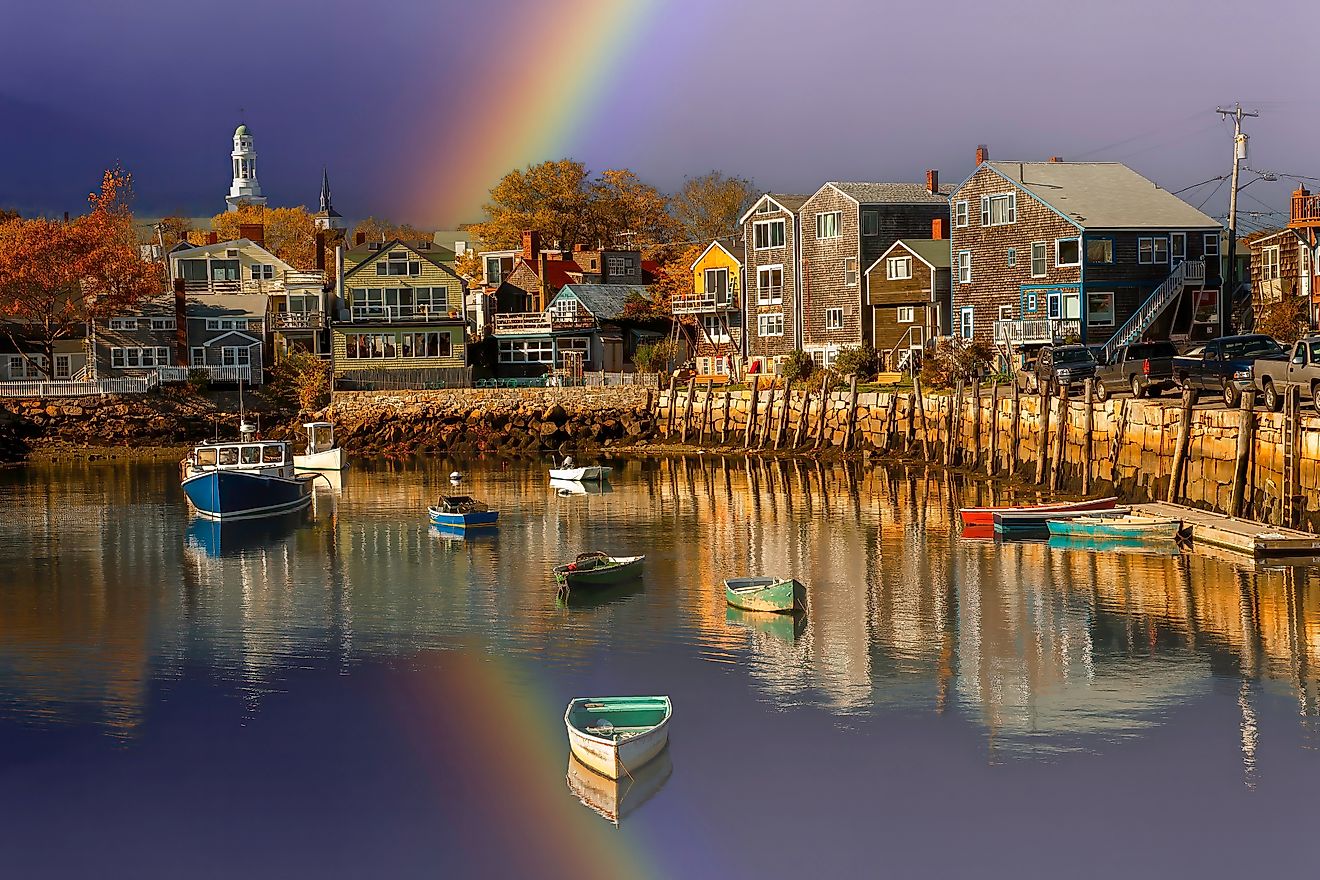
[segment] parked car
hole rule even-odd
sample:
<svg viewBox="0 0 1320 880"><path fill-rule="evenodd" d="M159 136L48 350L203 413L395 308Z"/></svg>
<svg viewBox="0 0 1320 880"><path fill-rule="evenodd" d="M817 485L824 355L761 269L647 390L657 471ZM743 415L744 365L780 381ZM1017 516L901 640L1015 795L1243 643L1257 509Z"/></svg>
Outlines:
<svg viewBox="0 0 1320 880"><path fill-rule="evenodd" d="M1320 336L1310 336L1302 339L1295 343L1285 359L1274 357L1259 358L1248 368L1235 374L1235 383L1241 391L1253 386L1263 396L1264 406L1273 411L1278 411L1282 405L1286 389L1291 386L1298 386L1301 398L1310 398L1313 406L1320 410Z"/></svg>
<svg viewBox="0 0 1320 880"><path fill-rule="evenodd" d="M1258 360L1283 360L1288 356L1283 348L1271 337L1259 333L1215 338L1173 359L1174 378L1183 389L1191 389L1195 395L1208 391L1220 394L1226 406L1237 406L1241 396L1238 374L1250 370Z"/></svg>
<svg viewBox="0 0 1320 880"><path fill-rule="evenodd" d="M1034 391L1044 387L1069 387L1080 384L1095 375L1097 362L1091 350L1083 345L1048 346L1041 348L1033 364L1019 372L1019 377L1025 380L1027 390Z"/></svg>
<svg viewBox="0 0 1320 880"><path fill-rule="evenodd" d="M1107 363L1102 363L1096 370L1095 392L1098 399L1103 401L1112 393L1123 390L1130 390L1134 397L1157 397L1164 391L1174 387L1173 360L1178 351L1171 341L1152 341L1135 343L1117 347Z"/></svg>

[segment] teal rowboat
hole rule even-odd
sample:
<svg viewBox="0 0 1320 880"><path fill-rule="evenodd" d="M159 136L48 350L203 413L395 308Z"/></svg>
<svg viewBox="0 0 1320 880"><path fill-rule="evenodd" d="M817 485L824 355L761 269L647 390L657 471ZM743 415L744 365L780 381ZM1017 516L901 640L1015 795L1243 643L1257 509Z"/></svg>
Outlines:
<svg viewBox="0 0 1320 880"><path fill-rule="evenodd" d="M1066 519L1049 519L1046 524L1051 537L1063 537L1072 539L1146 541L1174 542L1183 525L1179 519L1131 514L1111 517L1085 516Z"/></svg>
<svg viewBox="0 0 1320 880"><path fill-rule="evenodd" d="M574 562L558 566L553 569L554 576L561 592L600 589L619 584L640 577L645 556L613 557L602 552L580 553Z"/></svg>
<svg viewBox="0 0 1320 880"><path fill-rule="evenodd" d="M672 712L670 699L666 696L616 696L573 699L567 706L564 719L572 754L588 768L611 779L632 774L659 754L668 742L668 726Z"/></svg>
<svg viewBox="0 0 1320 880"><path fill-rule="evenodd" d="M803 585L795 579L774 577L727 578L724 582L726 600L729 605L751 611L788 612L805 608L805 591Z"/></svg>

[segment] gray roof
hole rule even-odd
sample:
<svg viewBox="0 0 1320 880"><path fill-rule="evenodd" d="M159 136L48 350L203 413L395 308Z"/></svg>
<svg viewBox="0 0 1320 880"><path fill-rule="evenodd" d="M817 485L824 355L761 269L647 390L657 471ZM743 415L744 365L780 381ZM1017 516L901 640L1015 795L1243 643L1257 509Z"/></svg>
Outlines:
<svg viewBox="0 0 1320 880"><path fill-rule="evenodd" d="M186 313L189 318L239 317L265 318L269 299L266 294L209 294L202 296L189 296L187 300Z"/></svg>
<svg viewBox="0 0 1320 880"><path fill-rule="evenodd" d="M1101 162L1025 162L987 162L992 169L1087 229L1136 229L1221 228L1218 222L1121 163Z"/></svg>
<svg viewBox="0 0 1320 880"><path fill-rule="evenodd" d="M617 318L622 311L628 299L634 295L645 297L649 296L649 287L640 285L604 284L573 284L562 287L555 299L568 292L574 295L597 320L609 320Z"/></svg>
<svg viewBox="0 0 1320 880"><path fill-rule="evenodd" d="M901 239L896 243L912 252L929 264L937 268L951 268L951 244L949 239Z"/></svg>
<svg viewBox="0 0 1320 880"><path fill-rule="evenodd" d="M810 198L810 194L790 194L768 193L769 197L791 212L796 212Z"/></svg>
<svg viewBox="0 0 1320 880"><path fill-rule="evenodd" d="M887 203L900 204L947 203L948 197L953 192L953 186L942 185L938 194L929 193L924 184L908 183L864 182L829 182L829 184L862 204L880 204Z"/></svg>

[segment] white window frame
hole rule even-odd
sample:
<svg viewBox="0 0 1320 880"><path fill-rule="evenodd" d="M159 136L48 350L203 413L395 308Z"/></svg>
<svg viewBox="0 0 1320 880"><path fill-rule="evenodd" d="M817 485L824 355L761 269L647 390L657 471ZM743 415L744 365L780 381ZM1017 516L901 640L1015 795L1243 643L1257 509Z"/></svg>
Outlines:
<svg viewBox="0 0 1320 880"><path fill-rule="evenodd" d="M783 312L766 312L758 315L758 337L782 337L784 333Z"/></svg>
<svg viewBox="0 0 1320 880"><path fill-rule="evenodd" d="M718 315L702 315L701 320L701 326L704 334L709 342L715 345L732 343L732 336L730 330L725 323L722 317Z"/></svg>
<svg viewBox="0 0 1320 880"><path fill-rule="evenodd" d="M134 317L118 317L109 319L108 326L110 330L123 331L136 331L138 328L138 319Z"/></svg>
<svg viewBox="0 0 1320 880"><path fill-rule="evenodd" d="M830 307L825 310L825 329L828 331L843 330L844 326L844 311L842 307Z"/></svg>
<svg viewBox="0 0 1320 880"><path fill-rule="evenodd" d="M844 285L848 287L854 287L858 285L858 261L856 257L849 256L844 259L843 271L844 277Z"/></svg>
<svg viewBox="0 0 1320 880"><path fill-rule="evenodd" d="M152 331L164 332L165 331L173 331L177 329L177 320L173 317L166 317L164 318L153 318L149 319L149 324Z"/></svg>
<svg viewBox="0 0 1320 880"><path fill-rule="evenodd" d="M189 352L189 362L190 366L206 366L206 348L203 346L191 346Z"/></svg>
<svg viewBox="0 0 1320 880"><path fill-rule="evenodd" d="M1174 265L1187 259L1186 233L1180 232L1172 232L1169 238L1169 254L1170 264Z"/></svg>
<svg viewBox="0 0 1320 880"><path fill-rule="evenodd" d="M150 346L133 346L119 347L110 347L110 364L112 369L120 370L125 369L151 369L157 367L169 365L169 351L168 347Z"/></svg>
<svg viewBox="0 0 1320 880"><path fill-rule="evenodd" d="M1167 236L1138 237L1138 264L1145 265L1155 265L1168 264L1170 255L1169 246L1169 240ZM1162 244L1163 257L1161 260L1159 252Z"/></svg>
<svg viewBox="0 0 1320 880"><path fill-rule="evenodd" d="M900 324L912 324L916 322L915 310L915 306L901 306L896 308L895 313L895 323Z"/></svg>
<svg viewBox="0 0 1320 880"><path fill-rule="evenodd" d="M1218 259L1220 246L1220 233L1205 233L1203 236L1203 255L1207 258L1214 257Z"/></svg>
<svg viewBox="0 0 1320 880"><path fill-rule="evenodd" d="M1009 268L1016 268L1016 248L1011 248L1011 247L1006 250L1006 266Z"/></svg>
<svg viewBox="0 0 1320 880"><path fill-rule="evenodd" d="M841 237L842 211L829 211L827 212L819 212L815 215L816 227L816 239L821 240L833 240ZM832 225L833 229L829 230L829 234L825 234L825 229L827 225ZM825 224L824 218L832 218L832 224Z"/></svg>
<svg viewBox="0 0 1320 880"><path fill-rule="evenodd" d="M968 200L959 200L954 203L953 217L955 228L965 228L970 225L969 214L969 204Z"/></svg>
<svg viewBox="0 0 1320 880"><path fill-rule="evenodd" d="M955 264L955 270L956 280L958 284L970 284L972 281L972 256L970 250L961 250L956 253Z"/></svg>
<svg viewBox="0 0 1320 880"><path fill-rule="evenodd" d="M986 227L1011 225L1016 223L1016 196L1014 192L988 194L981 196L981 226ZM1002 206L1000 212L1002 216L997 221L994 217L995 208Z"/></svg>
<svg viewBox="0 0 1320 880"><path fill-rule="evenodd" d="M52 373L52 377L57 380L66 380L72 377L72 354L56 354L54 357L54 367Z"/></svg>
<svg viewBox="0 0 1320 880"><path fill-rule="evenodd" d="M775 305L782 304L783 298L783 264L770 264L757 267L757 300L759 305ZM776 289L775 285L763 285L763 274L778 272L779 282L777 289L778 293L766 293Z"/></svg>
<svg viewBox="0 0 1320 880"><path fill-rule="evenodd" d="M1114 292L1106 291L1098 291L1086 293L1086 318L1088 327L1115 327L1116 303L1116 296ZM1094 311L1091 306L1091 300L1096 297L1109 297L1108 320L1096 320Z"/></svg>
<svg viewBox="0 0 1320 880"><path fill-rule="evenodd" d="M1280 277L1280 260L1281 250L1278 244L1262 248L1261 282L1277 281Z"/></svg>
<svg viewBox="0 0 1320 880"><path fill-rule="evenodd" d="M1042 278L1048 275L1048 241L1035 241L1031 243L1031 253L1030 262L1031 277L1036 278ZM1036 272L1038 258L1037 253L1039 249L1039 264L1042 271Z"/></svg>
<svg viewBox="0 0 1320 880"><path fill-rule="evenodd" d="M715 304L727 304L729 300L730 288L730 274L727 267L705 268L703 275L704 294L716 294ZM719 280L722 275L723 285L719 284ZM714 285L711 284L714 279Z"/></svg>
<svg viewBox="0 0 1320 880"><path fill-rule="evenodd" d="M753 250L769 250L783 248L786 242L786 221L783 217L766 220L758 220L753 222ZM770 231L774 227L778 228L777 243L775 240L776 236ZM763 232L766 243L762 245Z"/></svg>
<svg viewBox="0 0 1320 880"><path fill-rule="evenodd" d="M963 339L970 340L974 335L975 328L974 319L974 307L970 306L965 306L960 308L958 330L959 334Z"/></svg>
<svg viewBox="0 0 1320 880"><path fill-rule="evenodd" d="M913 276L912 265L913 261L911 256L888 257L886 271L888 280L910 280Z"/></svg>
<svg viewBox="0 0 1320 880"><path fill-rule="evenodd" d="M1061 268L1078 267L1081 265L1082 253L1081 238L1077 236L1060 238L1055 240L1055 258L1054 260L1056 268ZM1075 262L1062 262L1060 253L1061 245L1065 242L1071 242L1077 245L1077 257Z"/></svg>
<svg viewBox="0 0 1320 880"><path fill-rule="evenodd" d="M251 362L251 351L250 346L245 345L241 346L223 346L220 348L221 354L221 364L224 366L250 366Z"/></svg>
<svg viewBox="0 0 1320 880"><path fill-rule="evenodd" d="M250 265L250 278L255 281L270 280L274 280L274 264L267 264L255 263Z"/></svg>
<svg viewBox="0 0 1320 880"><path fill-rule="evenodd" d="M1002 304L998 306L998 316L999 320L1004 321L1013 320L1013 306L1010 304Z"/></svg>

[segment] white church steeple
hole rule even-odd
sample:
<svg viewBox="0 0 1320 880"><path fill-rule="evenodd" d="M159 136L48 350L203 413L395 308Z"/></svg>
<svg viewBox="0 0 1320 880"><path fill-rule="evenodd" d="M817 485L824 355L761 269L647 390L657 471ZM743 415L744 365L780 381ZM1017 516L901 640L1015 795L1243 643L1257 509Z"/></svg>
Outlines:
<svg viewBox="0 0 1320 880"><path fill-rule="evenodd" d="M233 139L233 150L231 154L233 177L230 192L226 198L229 212L237 211L240 205L245 204L265 205L266 199L262 196L257 178L256 159L252 136L246 124L240 124L235 131Z"/></svg>

